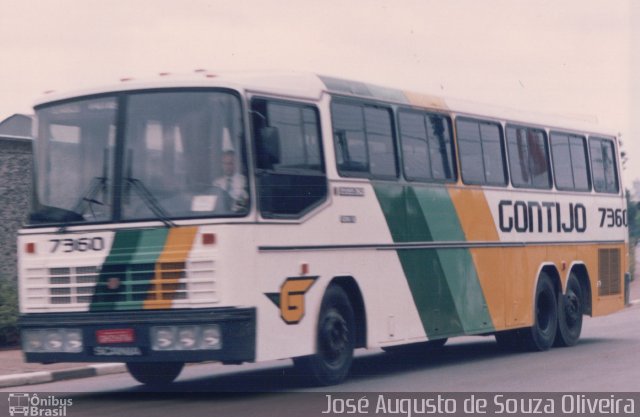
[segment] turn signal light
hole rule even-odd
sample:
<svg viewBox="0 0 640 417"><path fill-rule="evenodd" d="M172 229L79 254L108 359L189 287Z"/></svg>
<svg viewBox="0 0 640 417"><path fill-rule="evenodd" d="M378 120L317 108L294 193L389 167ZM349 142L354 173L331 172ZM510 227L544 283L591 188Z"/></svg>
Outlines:
<svg viewBox="0 0 640 417"><path fill-rule="evenodd" d="M214 245L216 242L216 235L213 233L203 233L202 236L202 244L205 245Z"/></svg>
<svg viewBox="0 0 640 417"><path fill-rule="evenodd" d="M30 242L25 245L25 252L29 254L35 254L36 252L36 247L35 243L31 242Z"/></svg>

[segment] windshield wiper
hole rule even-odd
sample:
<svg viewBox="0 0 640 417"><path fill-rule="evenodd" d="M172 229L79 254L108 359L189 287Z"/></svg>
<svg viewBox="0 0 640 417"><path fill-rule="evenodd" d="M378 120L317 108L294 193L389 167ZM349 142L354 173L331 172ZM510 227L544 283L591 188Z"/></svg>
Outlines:
<svg viewBox="0 0 640 417"><path fill-rule="evenodd" d="M66 216L73 220L66 221L60 226L59 231L61 233L65 231L70 221L85 221L84 214L88 205L95 220L96 218L95 212L93 210L93 204L104 205L104 203L96 199L99 192L106 192L106 187L107 183L109 151L105 148L103 151L102 166L102 176L98 177L98 176L92 178L87 189L80 197L72 209L67 212L73 213L73 216Z"/></svg>
<svg viewBox="0 0 640 417"><path fill-rule="evenodd" d="M84 214L88 205L94 218L96 218L95 212L93 210L93 204L103 205L105 204L95 198L98 193L105 190L107 181L106 177L93 177L86 192L85 191L71 210L58 209L58 212L62 212L62 210L66 213L64 217L59 219L63 222L58 231L59 233L63 233L70 222L86 221ZM57 220L53 215L52 219Z"/></svg>
<svg viewBox="0 0 640 417"><path fill-rule="evenodd" d="M125 179L126 183L131 185L136 190L138 194L147 206L156 216L160 220L169 228L177 226L172 221L167 213L154 196L148 189L143 182L135 178L127 177Z"/></svg>
<svg viewBox="0 0 640 417"><path fill-rule="evenodd" d="M107 181L106 177L94 177L91 181L89 187L86 192L82 195L72 211L82 216L83 216L88 205L95 219L96 215L93 211L93 204L104 205L104 203L100 201L95 199L99 192L104 192L106 189L106 185Z"/></svg>

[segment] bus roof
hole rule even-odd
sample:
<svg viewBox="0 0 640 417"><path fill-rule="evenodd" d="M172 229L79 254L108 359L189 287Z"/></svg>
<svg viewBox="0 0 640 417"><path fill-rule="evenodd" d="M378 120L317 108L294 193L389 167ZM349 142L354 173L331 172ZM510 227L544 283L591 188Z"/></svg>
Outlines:
<svg viewBox="0 0 640 417"><path fill-rule="evenodd" d="M299 71L225 72L215 73L204 71L198 71L192 75L159 73L155 78L136 79L124 78L118 83L95 88L63 93L56 92L45 95L34 104L35 107L63 100L112 92L174 88L224 87L238 90L310 100L318 100L326 93L376 100L384 102L480 117L486 117L518 123L543 126L565 130L599 133L609 136L617 136L612 129L605 129L599 125L597 116L570 116L547 114L482 103L459 99L445 98L434 95L381 86L369 83Z"/></svg>

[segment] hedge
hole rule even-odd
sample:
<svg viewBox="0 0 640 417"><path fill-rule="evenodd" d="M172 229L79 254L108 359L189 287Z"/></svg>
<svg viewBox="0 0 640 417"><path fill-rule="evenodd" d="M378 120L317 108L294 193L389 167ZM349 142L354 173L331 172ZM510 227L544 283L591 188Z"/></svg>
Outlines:
<svg viewBox="0 0 640 417"><path fill-rule="evenodd" d="M17 323L18 317L18 309L17 290L14 283L6 281L0 277L0 346L11 346L16 345L19 341L19 335Z"/></svg>

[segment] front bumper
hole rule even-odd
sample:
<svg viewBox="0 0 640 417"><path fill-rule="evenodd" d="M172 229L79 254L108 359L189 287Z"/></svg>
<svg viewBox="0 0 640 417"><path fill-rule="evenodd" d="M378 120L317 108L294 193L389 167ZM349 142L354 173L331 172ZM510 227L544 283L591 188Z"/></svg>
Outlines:
<svg viewBox="0 0 640 417"><path fill-rule="evenodd" d="M52 363L57 362L197 362L213 360L236 363L241 362L251 362L255 360L256 331L256 308L214 308L208 309L158 310L74 313L46 313L22 315L19 321L21 331L44 329L81 329L83 344L81 351L75 353L63 352L25 352L26 362ZM151 328L159 326L205 326L214 324L219 327L222 338L221 348L214 350L156 350L152 349ZM125 329L133 336L133 340L100 343L97 335L101 331L121 330Z"/></svg>

